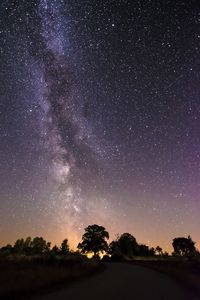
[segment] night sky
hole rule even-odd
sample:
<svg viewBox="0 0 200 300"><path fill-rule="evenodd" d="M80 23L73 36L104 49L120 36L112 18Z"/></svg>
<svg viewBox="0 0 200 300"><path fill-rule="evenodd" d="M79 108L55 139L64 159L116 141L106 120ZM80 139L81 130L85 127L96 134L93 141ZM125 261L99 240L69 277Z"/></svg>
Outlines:
<svg viewBox="0 0 200 300"><path fill-rule="evenodd" d="M159 245L169 251L173 237L191 235L200 247L200 68L200 1L111 0L2 0L0 6L0 244L12 243L16 238L39 235L57 244L67 237L71 246L75 247L87 225L95 223L105 226L113 239L117 233L129 232L135 236L137 241L152 246Z"/></svg>

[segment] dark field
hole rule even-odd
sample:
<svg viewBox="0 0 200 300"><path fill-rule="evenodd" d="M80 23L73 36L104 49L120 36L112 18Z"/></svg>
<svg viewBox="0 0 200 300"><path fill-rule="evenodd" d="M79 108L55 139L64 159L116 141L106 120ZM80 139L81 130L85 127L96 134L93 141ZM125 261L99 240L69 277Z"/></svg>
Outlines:
<svg viewBox="0 0 200 300"><path fill-rule="evenodd" d="M186 287L191 291L200 297L200 259L195 259L197 260L190 260L192 261L184 260L143 260L131 262L132 263L137 264L141 266L147 267L168 275L170 277Z"/></svg>
<svg viewBox="0 0 200 300"><path fill-rule="evenodd" d="M99 263L95 261L78 254L70 254L64 257L56 256L21 256L13 255L6 257L0 257L0 299L29 299L29 296L33 297L33 296L50 294L60 290L60 288L65 288L72 283L88 277L97 273L105 268L103 263ZM200 299L200 260L188 260L158 259L157 260L148 258L148 260L141 260L127 261L126 264L138 265L144 267L152 269L165 274L170 278L187 288ZM107 262L106 264L108 269L114 264L118 265L118 262ZM120 277L121 270L118 275L114 276ZM104 277L104 273L100 276Z"/></svg>
<svg viewBox="0 0 200 300"><path fill-rule="evenodd" d="M40 294L47 291L50 291L60 286L66 286L67 284L79 279L86 277L98 271L100 266L95 262L79 255L70 255L64 258L48 257L42 257L38 256L32 257L21 257L13 256L0 258L0 299L27 299L29 295Z"/></svg>

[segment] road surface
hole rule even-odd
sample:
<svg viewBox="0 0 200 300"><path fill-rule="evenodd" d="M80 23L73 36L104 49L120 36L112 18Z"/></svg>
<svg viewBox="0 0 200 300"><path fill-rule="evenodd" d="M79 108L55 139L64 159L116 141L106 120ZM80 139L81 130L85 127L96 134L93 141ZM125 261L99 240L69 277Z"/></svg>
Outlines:
<svg viewBox="0 0 200 300"><path fill-rule="evenodd" d="M131 265L122 263L107 264L107 269L93 276L78 282L74 283L68 287L59 290L52 293L33 298L35 300L109 300L145 300L143 299L152 300L199 300L199 298L193 296L187 291L165 275L150 269L135 265Z"/></svg>

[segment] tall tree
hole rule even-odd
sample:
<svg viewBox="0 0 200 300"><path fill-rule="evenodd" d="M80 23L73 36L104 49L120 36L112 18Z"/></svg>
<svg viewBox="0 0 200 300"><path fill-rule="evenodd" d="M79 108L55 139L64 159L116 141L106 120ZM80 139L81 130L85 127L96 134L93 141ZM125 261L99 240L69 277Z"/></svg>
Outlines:
<svg viewBox="0 0 200 300"><path fill-rule="evenodd" d="M195 255L196 252L195 243L189 235L188 238L182 237L174 238L172 244L172 245L174 249L174 254L180 256L191 256Z"/></svg>
<svg viewBox="0 0 200 300"><path fill-rule="evenodd" d="M138 245L138 256L142 256L147 257L156 255L155 254L155 249L153 248L149 248L149 246L143 244L139 244L141 245Z"/></svg>
<svg viewBox="0 0 200 300"><path fill-rule="evenodd" d="M81 253L85 254L86 253L91 253L91 251L94 255L94 257L97 257L100 252L102 252L107 251L108 247L108 245L106 239L109 239L109 234L103 226L100 226L95 224L93 225L89 225L89 226L85 228L85 232L82 237L82 243L81 241L78 245L78 249L80 249Z"/></svg>
<svg viewBox="0 0 200 300"><path fill-rule="evenodd" d="M133 236L129 233L124 233L119 237L118 241L119 247L122 254L126 256L130 256L137 255L138 251L138 245L135 237Z"/></svg>
<svg viewBox="0 0 200 300"><path fill-rule="evenodd" d="M25 244L24 245L24 240L22 237L21 239L17 239L14 245L13 249L14 253L21 254L25 253L24 252Z"/></svg>
<svg viewBox="0 0 200 300"><path fill-rule="evenodd" d="M162 248L159 246L158 245L155 249L155 252L156 254L161 256L163 253Z"/></svg>
<svg viewBox="0 0 200 300"><path fill-rule="evenodd" d="M13 249L12 245L8 244L7 245L2 247L1 249L0 247L0 253L4 255L9 255L13 253Z"/></svg>
<svg viewBox="0 0 200 300"><path fill-rule="evenodd" d="M118 238L110 243L108 253L112 255L113 256L119 257L120 256L133 256L138 254L138 245L136 240L134 236L133 236L129 233L123 233L122 235L117 237Z"/></svg>
<svg viewBox="0 0 200 300"><path fill-rule="evenodd" d="M50 250L50 242L46 242L43 237L36 237L32 240L31 245L33 255L34 254L41 254L48 253Z"/></svg>
<svg viewBox="0 0 200 300"><path fill-rule="evenodd" d="M118 240L119 239L115 240L114 240L109 244L108 253L109 254L113 257L118 257L122 256L121 250L120 247Z"/></svg>
<svg viewBox="0 0 200 300"><path fill-rule="evenodd" d="M56 245L54 245L51 250L51 254L55 255L59 255L60 254L60 250L58 246Z"/></svg>
<svg viewBox="0 0 200 300"><path fill-rule="evenodd" d="M31 247L31 243L32 241L31 237L27 237L24 241L24 253L27 255L31 254L31 249L32 251Z"/></svg>
<svg viewBox="0 0 200 300"><path fill-rule="evenodd" d="M62 242L60 250L60 253L63 255L65 255L69 253L69 250L68 239L64 239Z"/></svg>

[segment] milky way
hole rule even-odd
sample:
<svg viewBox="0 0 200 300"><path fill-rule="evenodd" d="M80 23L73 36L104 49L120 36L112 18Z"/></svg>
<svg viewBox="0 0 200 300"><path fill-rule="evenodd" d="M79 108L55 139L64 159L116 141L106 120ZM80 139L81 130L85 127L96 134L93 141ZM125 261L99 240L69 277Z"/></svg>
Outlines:
<svg viewBox="0 0 200 300"><path fill-rule="evenodd" d="M38 75L40 82L39 92L44 113L44 129L45 133L44 142L50 155L49 165L53 180L55 184L55 188L47 205L49 214L52 209L55 218L60 224L59 229L65 231L66 236L75 235L77 230L83 230L83 219L94 213L89 200L84 198L87 190L86 185L90 183L92 178L98 174L99 168L95 156L99 156L94 139L92 140L92 132L86 119L83 115L83 111L84 103L76 86L76 78L73 72L73 65L71 62L69 51L63 36L62 29L62 17L59 15L62 8L61 2L55 1L41 1L38 6L38 14L39 30L34 33L34 28L30 28L31 35L34 40L33 44L31 43L30 51L39 70ZM95 208L95 212L98 208L98 203ZM37 53L34 50L38 47Z"/></svg>
<svg viewBox="0 0 200 300"><path fill-rule="evenodd" d="M107 228L113 238L116 233L130 232L141 242L154 246L159 244L169 250L171 239L177 235L190 235L199 243L198 229L200 225L199 221L200 165L199 135L200 117L200 91L199 54L200 34L199 30L200 10L198 1L188 1L157 3L145 0L131 1L127 0L113 1L60 0L10 1L3 0L0 5L0 48L1 56L0 89L1 93L0 110L0 171L1 189L0 193L1 243L10 242L21 236L32 235L41 235L57 243L67 236L75 248L85 226L91 223L99 223Z"/></svg>

